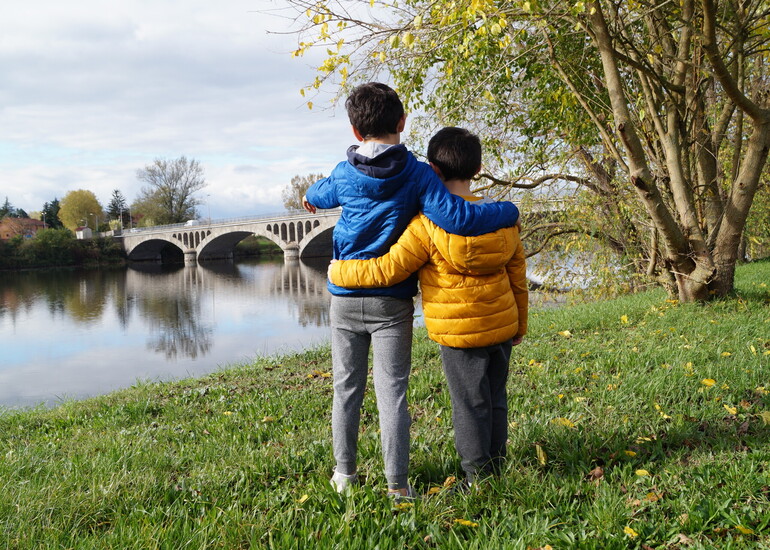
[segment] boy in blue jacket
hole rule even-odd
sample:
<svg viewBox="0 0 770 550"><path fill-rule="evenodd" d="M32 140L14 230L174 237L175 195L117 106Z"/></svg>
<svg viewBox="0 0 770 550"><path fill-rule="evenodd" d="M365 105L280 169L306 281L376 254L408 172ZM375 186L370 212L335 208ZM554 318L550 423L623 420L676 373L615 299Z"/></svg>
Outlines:
<svg viewBox="0 0 770 550"><path fill-rule="evenodd" d="M342 212L333 234L333 259L368 259L383 255L398 238L413 217L420 211L440 227L450 233L475 236L513 225L518 221L518 209L510 202L477 205L450 194L428 164L419 161L399 142L406 120L402 103L395 91L382 83L368 83L355 88L345 102L354 137L363 145L349 147L346 160L336 166L329 177L319 181L309 188L302 204L309 211L342 207ZM373 377L379 415L383 456L389 496L414 497L408 478L410 416L407 407L406 393L411 364L411 347L414 307L413 298L417 292L417 279L415 274L392 287L369 289L348 289L327 283L332 296L330 314L334 392L332 410L333 447L336 464L331 483L341 493L357 480L357 446L361 407L367 380L369 347L373 348Z"/></svg>

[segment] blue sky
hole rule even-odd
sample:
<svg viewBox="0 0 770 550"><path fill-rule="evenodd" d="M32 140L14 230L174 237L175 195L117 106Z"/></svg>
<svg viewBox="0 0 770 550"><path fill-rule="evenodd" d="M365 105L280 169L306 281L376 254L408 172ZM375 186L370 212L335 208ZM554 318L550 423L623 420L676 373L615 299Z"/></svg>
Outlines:
<svg viewBox="0 0 770 550"><path fill-rule="evenodd" d="M120 189L130 203L141 189L135 172L158 157L175 158L184 154L202 163L209 186L199 194L214 219L282 211L281 190L295 174L328 173L353 140L343 111L331 109L323 97L313 99L315 107L310 111L298 91L314 79L313 58L292 58L290 53L296 46L296 36L279 33L289 30L290 21L280 16L280 5L266 0L162 0L80 1L28 0L24 2L5 2L0 10L0 202L7 197L13 205L28 211L40 210L44 202L63 197L69 190L88 189L106 206L114 189Z"/></svg>

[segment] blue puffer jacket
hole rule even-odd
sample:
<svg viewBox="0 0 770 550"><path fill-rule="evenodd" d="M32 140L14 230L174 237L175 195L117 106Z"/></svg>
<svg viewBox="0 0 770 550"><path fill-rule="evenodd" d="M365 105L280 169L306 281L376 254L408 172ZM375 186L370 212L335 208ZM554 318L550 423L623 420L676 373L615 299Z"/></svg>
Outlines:
<svg viewBox="0 0 770 550"><path fill-rule="evenodd" d="M479 205L449 193L428 164L419 161L402 145L394 145L373 159L357 154L357 145L348 149L348 160L339 163L328 177L318 181L307 190L307 201L319 208L326 209L342 207L341 217L335 227L333 235L333 255L335 259L367 259L384 255L397 240L413 217L421 211L434 223L449 233L471 236L487 233L516 224L519 213L515 205L509 201ZM417 291L417 278L415 274L408 279L391 287L368 289L348 289L328 283L329 292L341 296L390 296L400 298L414 297Z"/></svg>

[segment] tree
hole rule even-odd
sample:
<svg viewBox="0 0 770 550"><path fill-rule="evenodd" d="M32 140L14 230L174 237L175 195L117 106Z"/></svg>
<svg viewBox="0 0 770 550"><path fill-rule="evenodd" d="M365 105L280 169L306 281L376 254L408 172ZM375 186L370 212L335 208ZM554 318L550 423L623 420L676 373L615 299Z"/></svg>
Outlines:
<svg viewBox="0 0 770 550"><path fill-rule="evenodd" d="M58 217L65 227L73 231L82 226L87 226L94 230L98 230L97 225L100 219L104 223L105 217L102 207L93 192L86 190L75 190L67 193L61 201Z"/></svg>
<svg viewBox="0 0 770 550"><path fill-rule="evenodd" d="M285 208L301 210L303 208L302 199L311 185L324 177L322 174L309 174L305 176L294 175L291 180L290 184L282 190L282 198Z"/></svg>
<svg viewBox="0 0 770 550"><path fill-rule="evenodd" d="M545 224L548 237L540 236L539 243L559 234L587 235L601 240L631 264L664 284L684 302L731 293L741 239L770 146L770 94L768 54L770 4L765 0L686 0L667 2L590 0L565 3L552 0L495 3L488 0L406 0L393 7L375 0L376 11L354 1L321 2L290 0L304 22L297 56L315 45L332 45L311 90L328 83L343 91L363 76L391 78L408 105L426 112L440 123L466 124L489 138L484 143L494 153L484 180L493 188L539 189L558 182L559 195L580 206L583 215Z"/></svg>
<svg viewBox="0 0 770 550"><path fill-rule="evenodd" d="M107 207L107 214L111 220L120 220L121 225L125 225L128 224L129 212L127 203L125 198L119 190L115 189L112 194L110 202Z"/></svg>
<svg viewBox="0 0 770 550"><path fill-rule="evenodd" d="M64 227L60 219L59 220L60 202L57 197L50 202L46 202L41 213L42 217L42 221L46 223L47 227L55 229Z"/></svg>
<svg viewBox="0 0 770 550"><path fill-rule="evenodd" d="M16 217L16 208L12 206L12 205L9 201L8 197L6 196L5 200L2 206L0 206L0 219L7 217Z"/></svg>
<svg viewBox="0 0 770 550"><path fill-rule="evenodd" d="M133 213L142 216L146 219L152 219L154 224L169 224L180 223L197 217L197 206L201 203L193 194L206 186L203 169L195 159L189 160L184 156L173 160L155 159L153 163L137 171L137 178L148 185L142 188L141 193L132 206Z"/></svg>

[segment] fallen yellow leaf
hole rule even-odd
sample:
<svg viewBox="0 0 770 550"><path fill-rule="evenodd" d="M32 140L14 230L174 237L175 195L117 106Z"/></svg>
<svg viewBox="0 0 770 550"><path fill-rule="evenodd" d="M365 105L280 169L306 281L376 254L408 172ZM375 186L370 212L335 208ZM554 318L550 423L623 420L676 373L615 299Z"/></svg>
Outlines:
<svg viewBox="0 0 770 550"><path fill-rule="evenodd" d="M570 420L566 418L560 417L558 417L551 420L552 423L563 426L569 428L574 428L576 427L574 423Z"/></svg>
<svg viewBox="0 0 770 550"><path fill-rule="evenodd" d="M625 526L623 530L625 534L626 534L632 539L637 537L638 533L633 529L629 526Z"/></svg>
<svg viewBox="0 0 770 550"><path fill-rule="evenodd" d="M702 384L707 387L712 387L717 382L713 379L708 378L702 380L701 383Z"/></svg>
<svg viewBox="0 0 770 550"><path fill-rule="evenodd" d="M537 444L535 445L536 449L536 452L539 464L543 466L545 466L547 462L547 456L541 445Z"/></svg>
<svg viewBox="0 0 770 550"><path fill-rule="evenodd" d="M558 332L558 334L566 338L570 338L572 337L572 333L568 330L563 330L565 331Z"/></svg>
<svg viewBox="0 0 770 550"><path fill-rule="evenodd" d="M648 471L643 469L639 469L635 471L636 475L641 477L648 476L650 475Z"/></svg>
<svg viewBox="0 0 770 550"><path fill-rule="evenodd" d="M749 535L754 534L754 531L741 525L736 525L736 529L740 532L745 535Z"/></svg>
<svg viewBox="0 0 770 550"><path fill-rule="evenodd" d="M308 494L304 494L299 498L297 502L300 504L302 504L308 500L309 499L309 495Z"/></svg>
<svg viewBox="0 0 770 550"><path fill-rule="evenodd" d="M620 318L621 323L626 324L628 323L628 316L626 315L622 315Z"/></svg>
<svg viewBox="0 0 770 550"><path fill-rule="evenodd" d="M764 411L760 413L759 414L759 415L762 419L764 425L766 425L770 424L770 411Z"/></svg>
<svg viewBox="0 0 770 550"><path fill-rule="evenodd" d="M724 407L728 413L732 415L736 415L737 413L737 408L735 407L728 406L727 404L723 404Z"/></svg>
<svg viewBox="0 0 770 550"><path fill-rule="evenodd" d="M478 523L473 522L469 520L459 518L454 520L455 523L466 527L471 527L473 528L478 527Z"/></svg>

